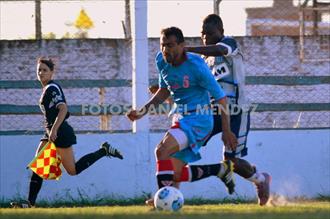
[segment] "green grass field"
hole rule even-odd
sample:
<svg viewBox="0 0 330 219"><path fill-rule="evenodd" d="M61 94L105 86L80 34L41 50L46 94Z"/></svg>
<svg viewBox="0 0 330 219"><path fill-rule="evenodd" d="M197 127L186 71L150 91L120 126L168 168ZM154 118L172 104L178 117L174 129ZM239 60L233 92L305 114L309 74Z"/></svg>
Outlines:
<svg viewBox="0 0 330 219"><path fill-rule="evenodd" d="M0 219L8 218L17 219L23 218L26 219L41 219L49 218L60 219L64 218L77 219L110 219L114 218L119 219L184 219L266 219L320 219L330 219L330 201L301 201L303 202L291 203L287 203L283 206L271 206L261 207L256 204L224 204L192 205L185 205L180 212L164 212L152 210L150 207L144 206L133 206L85 207L63 208L45 208L23 209L18 209L0 208Z"/></svg>

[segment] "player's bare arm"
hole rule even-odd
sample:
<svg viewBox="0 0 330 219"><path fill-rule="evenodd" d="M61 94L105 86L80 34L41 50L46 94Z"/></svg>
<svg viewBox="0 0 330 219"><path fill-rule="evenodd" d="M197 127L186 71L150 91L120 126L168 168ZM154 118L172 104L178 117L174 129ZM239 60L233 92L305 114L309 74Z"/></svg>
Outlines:
<svg viewBox="0 0 330 219"><path fill-rule="evenodd" d="M221 56L226 55L228 54L228 50L227 47L220 45L206 45L204 46L188 46L184 47L186 52L191 52L199 54L206 56Z"/></svg>
<svg viewBox="0 0 330 219"><path fill-rule="evenodd" d="M144 105L139 111L144 113L143 115L147 114L147 113L149 110L150 106L154 106L156 107L160 104L164 102L170 95L170 92L165 88L159 88L154 95L147 104Z"/></svg>
<svg viewBox="0 0 330 219"><path fill-rule="evenodd" d="M236 151L237 144L238 142L236 137L232 131L231 132L230 123L229 113L227 110L227 103L226 98L223 98L218 101L219 106L220 105L221 105L220 110L221 108L222 128L222 140L224 143L224 145L234 151L235 149Z"/></svg>
<svg viewBox="0 0 330 219"><path fill-rule="evenodd" d="M170 92L165 88L161 88L157 90L157 91L151 99L150 99L148 103L138 110L133 110L129 111L126 115L132 122L141 118L148 113L150 106L152 106L156 107L160 104L164 102L170 95Z"/></svg>
<svg viewBox="0 0 330 219"><path fill-rule="evenodd" d="M57 137L57 133L58 129L62 123L64 121L68 111L67 106L65 103L61 103L63 104L59 104L57 107L59 111L58 115L51 130L49 134L49 139L54 142L55 141Z"/></svg>
<svg viewBox="0 0 330 219"><path fill-rule="evenodd" d="M148 89L150 94L154 94L158 91L159 87L159 86L160 85L157 84L149 86L149 88Z"/></svg>

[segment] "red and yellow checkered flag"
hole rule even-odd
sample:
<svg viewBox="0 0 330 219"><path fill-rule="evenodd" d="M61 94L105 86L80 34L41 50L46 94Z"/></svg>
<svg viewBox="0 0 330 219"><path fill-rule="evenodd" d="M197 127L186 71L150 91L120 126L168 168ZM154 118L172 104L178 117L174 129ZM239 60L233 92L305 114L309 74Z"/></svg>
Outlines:
<svg viewBox="0 0 330 219"><path fill-rule="evenodd" d="M31 170L44 179L54 179L59 180L62 174L61 167L60 169L61 160L60 156L57 153L55 144L52 142L48 142L37 155L30 163L28 166Z"/></svg>

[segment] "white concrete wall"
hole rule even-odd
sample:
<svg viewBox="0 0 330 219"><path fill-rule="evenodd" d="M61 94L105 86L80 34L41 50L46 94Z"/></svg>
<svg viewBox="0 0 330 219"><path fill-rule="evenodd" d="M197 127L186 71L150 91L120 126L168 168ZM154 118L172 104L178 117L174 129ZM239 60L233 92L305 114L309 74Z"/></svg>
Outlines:
<svg viewBox="0 0 330 219"><path fill-rule="evenodd" d="M45 181L39 197L51 200L62 198L78 197L78 190L90 198L103 197L111 195L115 198L135 197L156 191L156 181L154 176L155 168L155 161L153 155L154 146L161 140L162 134L93 134L89 135L78 135L78 144L74 147L77 160L86 153L94 151L102 141L109 141L123 152L125 160L103 158L78 176L72 177L65 173L60 181ZM314 197L320 195L330 195L330 135L329 130L285 130L281 131L255 131L251 132L248 140L249 152L247 159L258 166L260 171L266 171L272 174L272 192L290 197L299 196ZM40 136L0 136L0 198L11 199L19 196L24 198L28 191L28 184L31 172L25 169L26 166L33 157L35 148L38 143ZM198 197L215 199L227 197L223 184L217 178L213 177L198 182L182 184L182 190L186 198ZM210 142L207 147L202 149L203 159L198 163L214 163L219 161L221 156L220 136L215 136ZM237 177L237 193L240 197L255 198L255 191L252 184Z"/></svg>

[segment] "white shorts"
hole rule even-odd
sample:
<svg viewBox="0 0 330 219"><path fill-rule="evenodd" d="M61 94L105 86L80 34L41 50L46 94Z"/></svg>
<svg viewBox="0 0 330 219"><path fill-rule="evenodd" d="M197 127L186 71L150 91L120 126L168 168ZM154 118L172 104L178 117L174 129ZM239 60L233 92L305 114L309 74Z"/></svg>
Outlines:
<svg viewBox="0 0 330 219"><path fill-rule="evenodd" d="M188 139L185 133L179 128L172 128L168 130L168 134L169 132L176 140L178 142L180 151L188 147Z"/></svg>

